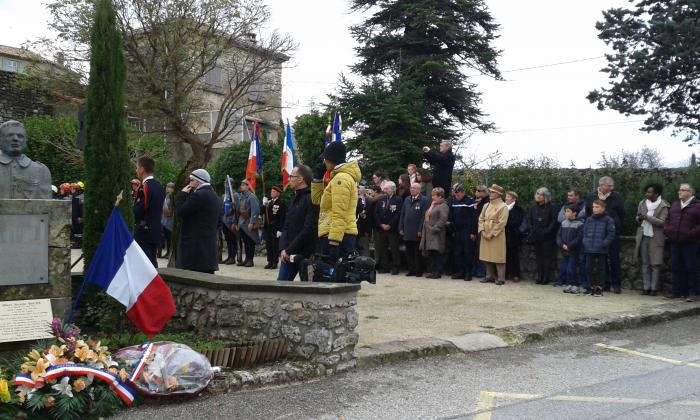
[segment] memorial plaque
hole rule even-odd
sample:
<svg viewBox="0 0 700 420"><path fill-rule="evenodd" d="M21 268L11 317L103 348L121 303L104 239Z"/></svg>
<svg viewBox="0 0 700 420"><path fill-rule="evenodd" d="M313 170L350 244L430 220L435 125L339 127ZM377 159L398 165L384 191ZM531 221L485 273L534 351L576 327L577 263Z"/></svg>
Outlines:
<svg viewBox="0 0 700 420"><path fill-rule="evenodd" d="M20 300L0 302L0 339L0 343L31 340L47 338L51 338L50 325L53 319L51 303L51 299L38 299L34 300Z"/></svg>
<svg viewBox="0 0 700 420"><path fill-rule="evenodd" d="M0 215L0 286L48 283L48 215Z"/></svg>

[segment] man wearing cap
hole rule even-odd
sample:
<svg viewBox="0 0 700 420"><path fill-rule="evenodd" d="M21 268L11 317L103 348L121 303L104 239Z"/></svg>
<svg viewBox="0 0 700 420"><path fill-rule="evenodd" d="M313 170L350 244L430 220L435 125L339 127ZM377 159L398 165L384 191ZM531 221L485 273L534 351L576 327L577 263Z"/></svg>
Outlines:
<svg viewBox="0 0 700 420"><path fill-rule="evenodd" d="M452 240L452 278L468 281L472 280L472 262L474 258L473 252L477 231L476 204L474 200L465 194L465 190L462 184L458 183L453 187L454 197L450 204L450 212L449 219L454 231L454 236Z"/></svg>
<svg viewBox="0 0 700 420"><path fill-rule="evenodd" d="M507 206L503 200L504 194L504 189L494 183L489 189L489 201L484 207L479 217L478 231L481 239L480 248L480 259L486 264L486 277L479 282L483 283L494 282L497 286L505 284L506 242L505 230L509 214Z"/></svg>
<svg viewBox="0 0 700 420"><path fill-rule="evenodd" d="M277 269L279 254L279 239L282 235L287 205L279 198L282 192L281 186L273 185L270 194L271 198L265 206L264 219L264 224L266 243L267 258L268 264L263 268L268 269Z"/></svg>
<svg viewBox="0 0 700 420"><path fill-rule="evenodd" d="M218 229L223 207L221 200L214 191L210 183L211 177L205 169L196 169L191 173L189 183L175 196L175 204L176 214L182 221L179 241L177 251L177 258L176 267L183 269L213 274L218 268Z"/></svg>
<svg viewBox="0 0 700 420"><path fill-rule="evenodd" d="M258 222L260 215L260 209L258 200L254 193L250 192L250 182L246 179L242 179L240 187L240 191L238 205L238 231L243 241L245 253L245 259L236 265L248 267L253 267L254 263L255 245L259 243Z"/></svg>
<svg viewBox="0 0 700 420"><path fill-rule="evenodd" d="M450 141L441 141L439 148L439 152L432 150L427 146L423 147L424 159L433 166L433 177L432 181L433 187L440 187L444 189L446 198L451 196L452 174L455 162L455 157L452 151Z"/></svg>
<svg viewBox="0 0 700 420"><path fill-rule="evenodd" d="M346 147L342 141L332 141L325 149L323 156L323 162L314 170L314 179L311 187L313 204L321 206L318 224L318 234L322 253L333 258L341 257L355 250L358 231L355 216L357 200L357 184L361 178L361 171L356 161L346 162ZM324 184L323 177L326 171L330 171L330 178L326 186Z"/></svg>
<svg viewBox="0 0 700 420"><path fill-rule="evenodd" d="M164 196L164 192L162 186L153 176L155 164L153 159L146 156L141 156L136 163L136 173L141 182L136 194L133 208L134 216L134 238L137 243L142 249L154 266L157 267L157 249L161 242L161 222L163 210Z"/></svg>

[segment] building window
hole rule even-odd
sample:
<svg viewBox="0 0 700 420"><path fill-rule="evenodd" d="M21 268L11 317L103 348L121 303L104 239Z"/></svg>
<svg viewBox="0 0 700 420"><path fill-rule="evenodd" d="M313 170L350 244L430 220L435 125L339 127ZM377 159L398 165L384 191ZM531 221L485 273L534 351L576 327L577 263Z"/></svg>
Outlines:
<svg viewBox="0 0 700 420"><path fill-rule="evenodd" d="M16 73L24 73L24 63L20 61L14 60L7 58L3 58L3 63L2 70L4 71Z"/></svg>
<svg viewBox="0 0 700 420"><path fill-rule="evenodd" d="M216 92L221 93L223 92L222 68L217 66L208 71L205 75L204 86L205 89Z"/></svg>

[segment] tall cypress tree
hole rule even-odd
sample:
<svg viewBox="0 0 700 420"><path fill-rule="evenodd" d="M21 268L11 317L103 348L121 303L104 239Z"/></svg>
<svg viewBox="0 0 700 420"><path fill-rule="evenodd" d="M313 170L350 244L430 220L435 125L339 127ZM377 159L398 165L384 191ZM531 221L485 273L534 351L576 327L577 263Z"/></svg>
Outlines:
<svg viewBox="0 0 700 420"><path fill-rule="evenodd" d="M126 71L125 61L123 56L120 35L117 29L112 0L99 0L96 6L94 22L91 32L90 76L87 97L85 162L86 172L85 215L83 246L86 266L90 263L113 207L116 195L123 189L126 199L122 200L119 206L122 215L129 226L133 225L133 215L130 200L128 200L130 175L133 171L128 155L123 94Z"/></svg>

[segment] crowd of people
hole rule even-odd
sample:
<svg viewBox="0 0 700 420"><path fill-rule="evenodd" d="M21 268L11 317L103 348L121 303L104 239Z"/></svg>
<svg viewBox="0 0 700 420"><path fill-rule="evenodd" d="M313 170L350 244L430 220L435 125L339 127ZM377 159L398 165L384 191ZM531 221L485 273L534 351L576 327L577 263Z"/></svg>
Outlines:
<svg viewBox="0 0 700 420"><path fill-rule="evenodd" d="M439 150L423 149L425 161L432 166L432 172L412 163L394 184L380 170L372 174L372 184L364 185L357 161L346 161L345 144L333 141L325 149L322 162L315 168L297 164L290 175L288 187L294 192L290 201L281 200L282 188L274 184L261 204L245 179L223 199L214 192L209 173L203 169L192 171L188 185L176 193L174 183L163 188L153 177L154 161L144 156L137 161L134 193L135 239L155 266L163 250L168 251L174 214L182 220L176 267L208 273L217 272L219 263L253 267L256 247L264 241L267 258L265 269L278 270L278 281L293 281L300 269L300 262L317 252L335 259L355 252L369 257L373 246L377 272L437 279L446 274L460 280L499 284L521 281L520 254L524 244L534 248L537 284L562 286L565 293L601 296L605 290L621 294L620 232L626 217L623 198L614 189L614 180L606 175L599 180L597 190L585 195L574 189L567 192L566 204L554 205L551 192L545 187L537 188L531 204L523 206L519 195L498 185L479 185L472 191L451 180L455 159L449 143L441 143ZM661 290L661 273L666 245L670 247L673 288L669 297L694 301L699 291L697 259L700 242L700 203L692 186L684 182L678 190L678 200L671 205L662 198L662 185L647 184L635 218L638 225L635 254L641 263L642 294L656 296ZM57 191L82 205L81 185L71 184L68 192ZM219 236L226 244L227 258L218 260ZM557 275L553 275L559 252L562 256ZM75 220L82 221L82 207Z"/></svg>

